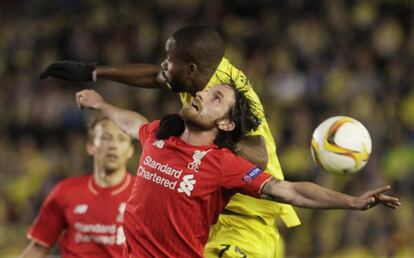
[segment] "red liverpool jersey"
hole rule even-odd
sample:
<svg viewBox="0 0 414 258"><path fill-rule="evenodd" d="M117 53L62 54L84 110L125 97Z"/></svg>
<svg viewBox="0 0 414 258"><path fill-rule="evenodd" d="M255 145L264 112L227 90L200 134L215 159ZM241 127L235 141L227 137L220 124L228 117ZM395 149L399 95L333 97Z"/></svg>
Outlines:
<svg viewBox="0 0 414 258"><path fill-rule="evenodd" d="M98 258L111 257L121 257L123 251L125 240L122 227L123 215L125 209L126 203L131 191L134 179L128 172L122 182L115 186L108 188L102 188L96 185L92 175L71 178L63 180L56 185L45 201L34 223L31 227L28 234L29 238L46 247L51 246L58 240L62 257L66 258L79 257L94 257Z"/></svg>
<svg viewBox="0 0 414 258"><path fill-rule="evenodd" d="M204 246L208 238L210 226L217 221L218 216L233 194L241 192L258 198L262 186L270 177L269 173L264 173L247 161L235 155L227 149L219 148L215 145L197 146L188 144L178 137L171 137L166 140L157 140L155 135L159 125L159 120L141 127L139 136L143 149L134 185L125 211L124 228L126 239L126 247L124 257L181 257L203 257Z"/></svg>

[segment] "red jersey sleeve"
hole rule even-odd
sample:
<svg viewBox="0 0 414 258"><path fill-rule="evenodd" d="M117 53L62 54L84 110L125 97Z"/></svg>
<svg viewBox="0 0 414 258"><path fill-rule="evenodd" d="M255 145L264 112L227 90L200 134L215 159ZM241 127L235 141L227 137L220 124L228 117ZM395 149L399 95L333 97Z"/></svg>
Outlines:
<svg viewBox="0 0 414 258"><path fill-rule="evenodd" d="M142 125L139 129L138 135L139 137L139 141L140 141L142 145L151 135L155 135L159 127L160 121L161 120L155 120L155 121Z"/></svg>
<svg viewBox="0 0 414 258"><path fill-rule="evenodd" d="M261 170L243 158L239 157L232 153L228 153L228 155L223 155L221 160L222 164L222 178L221 182L223 187L227 189L234 189L244 194L254 197L259 198L262 187L264 184L271 176L270 174L266 172Z"/></svg>
<svg viewBox="0 0 414 258"><path fill-rule="evenodd" d="M39 213L34 222L30 228L28 234L28 238L33 240L42 245L48 247L53 245L59 238L62 232L66 226L66 222L64 214L64 208L60 197L63 190L62 187L62 183L58 183L54 188L44 202L41 208Z"/></svg>

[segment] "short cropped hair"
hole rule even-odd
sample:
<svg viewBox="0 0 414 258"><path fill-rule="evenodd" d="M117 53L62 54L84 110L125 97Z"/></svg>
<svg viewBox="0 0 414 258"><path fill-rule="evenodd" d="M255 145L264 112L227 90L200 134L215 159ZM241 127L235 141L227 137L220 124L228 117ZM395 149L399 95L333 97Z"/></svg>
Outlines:
<svg viewBox="0 0 414 258"><path fill-rule="evenodd" d="M96 126L104 121L109 121L111 120L107 117L102 115L97 115L99 116L95 116L92 120L91 119L87 126L87 132L88 134L87 141L91 143L92 142L93 142L95 135L94 131Z"/></svg>
<svg viewBox="0 0 414 258"><path fill-rule="evenodd" d="M224 41L218 31L213 27L206 25L196 25L192 26L186 26L176 31L173 35L180 55L179 58L186 62L193 62L201 68L217 67L224 55L225 49Z"/></svg>

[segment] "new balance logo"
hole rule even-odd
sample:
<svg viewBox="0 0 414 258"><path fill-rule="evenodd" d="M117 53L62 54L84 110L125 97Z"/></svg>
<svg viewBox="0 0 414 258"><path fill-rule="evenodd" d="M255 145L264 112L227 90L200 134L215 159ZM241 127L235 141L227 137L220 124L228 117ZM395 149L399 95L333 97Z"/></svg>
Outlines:
<svg viewBox="0 0 414 258"><path fill-rule="evenodd" d="M183 180L180 184L180 186L177 191L180 193L184 193L183 192L188 196L191 196L191 193L194 188L196 181L193 174L191 174L183 176Z"/></svg>
<svg viewBox="0 0 414 258"><path fill-rule="evenodd" d="M161 149L162 148L164 147L164 141L162 140L156 140L153 142L153 146L157 146L156 147Z"/></svg>
<svg viewBox="0 0 414 258"><path fill-rule="evenodd" d="M188 164L187 168L193 171L198 172L199 170L199 165L201 165L201 162L202 158L211 150L203 151L195 150L193 156L193 161Z"/></svg>
<svg viewBox="0 0 414 258"><path fill-rule="evenodd" d="M86 213L87 209L88 209L88 205L86 204L81 204L77 205L74 209L74 213L77 214L82 214Z"/></svg>

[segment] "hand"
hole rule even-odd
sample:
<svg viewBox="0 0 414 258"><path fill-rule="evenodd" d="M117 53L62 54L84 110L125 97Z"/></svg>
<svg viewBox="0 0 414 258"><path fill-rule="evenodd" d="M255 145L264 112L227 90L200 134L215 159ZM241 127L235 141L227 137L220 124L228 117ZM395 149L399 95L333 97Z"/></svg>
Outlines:
<svg viewBox="0 0 414 258"><path fill-rule="evenodd" d="M88 64L79 62L69 61L62 61L54 63L50 64L39 76L40 79L45 79L49 77L49 76L69 81L77 82L86 81L93 81L93 72L95 69L95 64Z"/></svg>
<svg viewBox="0 0 414 258"><path fill-rule="evenodd" d="M377 205L378 204L382 204L386 206L387 207L395 209L399 207L401 204L397 198L390 196L382 194L384 192L390 189L390 186L387 186L379 188L367 192L360 196L355 198L353 205L354 208L360 210L366 210L371 208Z"/></svg>
<svg viewBox="0 0 414 258"><path fill-rule="evenodd" d="M79 108L81 108L100 109L101 106L106 103L102 96L100 94L93 90L83 90L81 91L76 93L76 101Z"/></svg>

